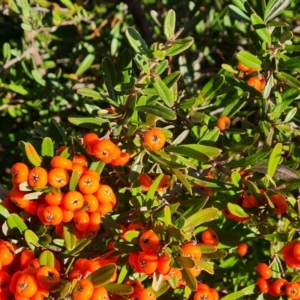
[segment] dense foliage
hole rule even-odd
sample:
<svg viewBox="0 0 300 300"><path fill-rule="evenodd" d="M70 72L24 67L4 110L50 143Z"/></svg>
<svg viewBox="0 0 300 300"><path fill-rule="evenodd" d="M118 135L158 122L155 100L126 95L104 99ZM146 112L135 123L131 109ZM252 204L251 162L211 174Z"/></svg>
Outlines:
<svg viewBox="0 0 300 300"><path fill-rule="evenodd" d="M300 299L299 188L299 141L300 49L298 17L300 13L297 1L286 0L252 1L239 0L225 1L134 1L46 1L13 0L2 3L1 63L1 132L1 182L9 192L1 198L0 213L2 225L0 248L1 285L0 296L18 299L186 299Z"/></svg>

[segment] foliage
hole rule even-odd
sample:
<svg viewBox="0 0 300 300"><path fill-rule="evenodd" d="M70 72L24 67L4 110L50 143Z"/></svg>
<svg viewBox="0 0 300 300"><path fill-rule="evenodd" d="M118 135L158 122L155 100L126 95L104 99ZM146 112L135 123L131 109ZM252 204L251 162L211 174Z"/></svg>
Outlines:
<svg viewBox="0 0 300 300"><path fill-rule="evenodd" d="M49 299L74 297L81 277L89 279L95 288L104 287L113 299L130 299L134 290L127 281L135 279L161 299L209 299L199 282L217 290L222 299L269 299L290 296L290 285L300 280L297 271L300 263L299 244L299 124L298 101L300 92L299 69L299 37L295 29L297 1L224 1L209 5L209 1L143 1L143 6L126 1L112 4L37 1L33 3L12 0L3 5L3 21L11 32L11 38L2 35L1 96L3 164L11 170L11 181L3 171L3 183L9 191L7 197L3 197L0 212L3 224L1 236L23 251L29 247L41 265L59 269L60 281L50 289ZM255 281L263 275L255 267L261 262L265 262L272 269L272 279L266 278L267 294ZM142 268L141 264L153 260L162 267L161 256L170 261L174 275L152 266ZM96 269L76 268L79 257L98 264ZM97 208L93 210L83 199L87 195L96 196ZM51 204L45 195L61 193L63 197ZM18 260L6 267L11 274L19 270ZM20 166L12 165L22 160L25 177L19 180ZM46 170L46 183L41 183L41 169ZM196 259L190 254L191 247L201 256ZM9 151L18 141L22 153L16 149ZM144 233L150 236L143 245ZM280 283L284 288L275 293ZM0 242L0 254L5 246ZM157 246L149 250L152 242ZM74 207L82 200L81 207ZM93 221L99 214L99 221Z"/></svg>

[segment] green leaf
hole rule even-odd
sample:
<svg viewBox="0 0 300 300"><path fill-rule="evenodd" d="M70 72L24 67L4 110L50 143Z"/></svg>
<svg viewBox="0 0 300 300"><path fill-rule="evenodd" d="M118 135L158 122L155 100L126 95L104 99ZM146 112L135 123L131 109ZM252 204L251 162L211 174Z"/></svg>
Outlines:
<svg viewBox="0 0 300 300"><path fill-rule="evenodd" d="M72 115L68 117L68 121L73 124L77 126L81 126L81 127L93 129L98 126L101 127L102 127L104 123L106 123L110 122L106 119L102 119L95 117L90 117L72 116Z"/></svg>
<svg viewBox="0 0 300 300"><path fill-rule="evenodd" d="M232 65L226 64L222 64L221 67L228 72L235 74L238 74L238 71L231 66Z"/></svg>
<svg viewBox="0 0 300 300"><path fill-rule="evenodd" d="M65 145L66 144L68 140L68 138L66 134L63 130L60 125L55 119L51 119L50 127L51 125L54 130L54 132L50 135L52 138L58 136L56 137L61 137L61 138Z"/></svg>
<svg viewBox="0 0 300 300"><path fill-rule="evenodd" d="M140 70L142 70L148 75L150 75L150 70L149 65L150 61L148 57L144 55L137 53L134 57L134 61L135 61Z"/></svg>
<svg viewBox="0 0 300 300"><path fill-rule="evenodd" d="M241 20L246 21L244 22L250 23L251 20L250 19L242 10L234 5L230 4L229 7L230 10L235 16L236 17Z"/></svg>
<svg viewBox="0 0 300 300"><path fill-rule="evenodd" d="M196 291L197 289L197 283L196 278L192 275L191 271L186 267L184 265L182 271L181 269L182 275L183 277L186 282L187 286L192 290L190 291Z"/></svg>
<svg viewBox="0 0 300 300"><path fill-rule="evenodd" d="M167 38L167 39L171 39L174 35L175 31L176 19L176 14L174 10L172 9L170 9L167 13L167 14L164 20L164 33Z"/></svg>
<svg viewBox="0 0 300 300"><path fill-rule="evenodd" d="M81 63L75 73L78 76L82 75L85 72L90 68L95 59L95 55L91 54L88 54Z"/></svg>
<svg viewBox="0 0 300 300"><path fill-rule="evenodd" d="M225 81L225 76L223 75L220 75L216 76L207 82L202 89L199 95L200 100L201 99L203 99L206 101L212 100L214 97L216 93L216 91L220 89L224 83Z"/></svg>
<svg viewBox="0 0 300 300"><path fill-rule="evenodd" d="M174 111L164 106L158 104L158 105L155 106L151 105L147 105L137 106L136 109L138 111L148 113L156 116L166 120L176 120L177 117Z"/></svg>
<svg viewBox="0 0 300 300"><path fill-rule="evenodd" d="M282 63L281 69L291 70L300 69L299 60L300 60L300 56L295 56L297 57L293 57L288 59Z"/></svg>
<svg viewBox="0 0 300 300"><path fill-rule="evenodd" d="M14 230L12 229L16 229L21 233L23 233L27 228L26 224L24 222L20 217L20 216L14 213L10 215L9 215L6 221L9 229Z"/></svg>
<svg viewBox="0 0 300 300"><path fill-rule="evenodd" d="M260 151L245 158L234 160L225 165L231 168L236 168L241 167L241 168L245 167L250 166L260 161L266 157L270 152L269 148L264 150L260 150Z"/></svg>
<svg viewBox="0 0 300 300"><path fill-rule="evenodd" d="M75 246L73 250L66 250L61 253L62 256L65 257L69 257L74 256L81 252L91 243L93 239L93 235L91 234L90 234L82 238L77 241Z"/></svg>
<svg viewBox="0 0 300 300"><path fill-rule="evenodd" d="M123 253L140 252L141 250L141 248L137 245L132 243L124 242L117 242L114 244L114 248L120 252Z"/></svg>
<svg viewBox="0 0 300 300"><path fill-rule="evenodd" d="M158 78L154 78L152 83L159 96L166 105L170 107L174 105L174 100L175 102L174 96L170 91L170 90L167 86L162 80Z"/></svg>
<svg viewBox="0 0 300 300"><path fill-rule="evenodd" d="M101 97L100 93L94 90L87 88L81 88L77 90L77 93L84 96L91 98L95 99L93 100L97 100L101 99Z"/></svg>
<svg viewBox="0 0 300 300"><path fill-rule="evenodd" d="M198 265L200 266L201 270L206 272L212 275L214 274L214 270L213 266L211 262L200 259L201 260L197 261Z"/></svg>
<svg viewBox="0 0 300 300"><path fill-rule="evenodd" d="M28 91L24 88L22 86L13 84L10 84L6 87L9 89L19 94L23 95L27 95L28 93Z"/></svg>
<svg viewBox="0 0 300 300"><path fill-rule="evenodd" d="M54 155L54 148L53 143L51 139L52 138L46 137L43 140L41 150L41 155L44 156L53 157Z"/></svg>
<svg viewBox="0 0 300 300"><path fill-rule="evenodd" d="M185 231L190 231L196 229L194 228L204 223L209 221L214 218L217 214L218 213L218 209L214 208L210 207L212 208L208 208L202 209L202 210L195 213L191 216L186 219L185 224L182 230Z"/></svg>
<svg viewBox="0 0 300 300"><path fill-rule="evenodd" d="M154 152L149 152L147 151L148 154L153 161L164 167L171 168L171 169L175 169L184 168L185 166L176 162L173 160L171 160L173 158L167 159L160 156L157 156L161 153L157 151L154 155Z"/></svg>
<svg viewBox="0 0 300 300"><path fill-rule="evenodd" d="M184 186L191 195L192 195L192 188L187 179L186 180L186 176L181 173L180 170L176 169L172 169L172 171Z"/></svg>
<svg viewBox="0 0 300 300"><path fill-rule="evenodd" d="M126 49L122 50L118 58L116 72L117 70L117 82L121 83L133 83L134 81L134 72L132 66L132 59L131 52L129 49Z"/></svg>
<svg viewBox="0 0 300 300"><path fill-rule="evenodd" d="M265 22L269 21L269 20L273 19L287 8L291 2L291 0L269 0L264 13L264 18Z"/></svg>
<svg viewBox="0 0 300 300"><path fill-rule="evenodd" d="M24 147L25 153L28 159L32 165L36 167L41 166L42 161L40 157L33 146L31 145L33 144L22 142L21 140L20 145L22 147Z"/></svg>
<svg viewBox="0 0 300 300"><path fill-rule="evenodd" d="M102 286L110 282L112 277L113 277L117 269L117 267L115 264L111 264L111 263L101 267L95 271L91 273L88 277L88 279L90 279L93 284L95 288Z"/></svg>
<svg viewBox="0 0 300 300"><path fill-rule="evenodd" d="M249 215L245 212L241 206L236 204L230 203L228 203L227 206L229 211L235 216L243 218L245 217L249 217Z"/></svg>
<svg viewBox="0 0 300 300"><path fill-rule="evenodd" d="M228 254L225 250L221 249L218 249L217 251L210 253L203 253L201 258L204 259L208 260L215 259L220 259L225 258Z"/></svg>
<svg viewBox="0 0 300 300"><path fill-rule="evenodd" d="M277 167L279 163L282 159L281 153L283 148L283 146L281 143L277 143L273 149L270 155L268 162L267 174L271 177L273 177L276 171Z"/></svg>
<svg viewBox="0 0 300 300"><path fill-rule="evenodd" d="M260 70L261 68L262 61L258 58L252 54L248 52L244 51L240 51L237 55L237 59L241 62L247 67L255 69Z"/></svg>
<svg viewBox="0 0 300 300"><path fill-rule="evenodd" d="M76 236L75 231L76 233L75 225L73 221L66 223L64 223L63 228L63 236L65 243L65 245L66 249L70 250L70 251L74 249L76 245Z"/></svg>
<svg viewBox="0 0 300 300"><path fill-rule="evenodd" d="M108 293L112 294L123 295L128 295L132 293L133 293L134 290L133 287L132 287L128 285L117 283L109 283L105 285L105 289L106 289Z"/></svg>
<svg viewBox="0 0 300 300"><path fill-rule="evenodd" d="M247 92L240 96L236 96L238 97L232 101L226 106L221 114L221 116L226 116L230 118L231 118L237 113L238 113L247 102L248 101L246 101L250 94ZM236 95L235 93L234 95Z"/></svg>
<svg viewBox="0 0 300 300"><path fill-rule="evenodd" d="M102 62L103 76L108 93L111 99L112 99L115 101L117 101L117 96L115 91L114 88L116 86L117 82L116 78L117 74L116 73L115 68L110 58L106 57L102 60Z"/></svg>
<svg viewBox="0 0 300 300"><path fill-rule="evenodd" d="M37 235L31 230L26 230L24 234L24 237L26 242L30 249L34 251L36 246L37 248L39 245L38 240L39 242L39 239Z"/></svg>
<svg viewBox="0 0 300 300"><path fill-rule="evenodd" d="M281 164L278 164L276 169L275 172L274 177L287 181L290 181L294 179L299 179L299 176L297 172L286 166ZM250 170L253 172L264 173L262 174L267 174L267 163L266 161L262 161L262 162L256 164L252 166Z"/></svg>
<svg viewBox="0 0 300 300"><path fill-rule="evenodd" d="M79 180L79 175L77 170L76 170L72 172L69 182L69 190L72 191L76 190L77 185Z"/></svg>
<svg viewBox="0 0 300 300"><path fill-rule="evenodd" d="M154 194L155 194L160 182L163 177L164 174L159 174L161 175L157 176L151 185L147 193L146 200L147 202L149 199L153 200L154 198Z"/></svg>
<svg viewBox="0 0 300 300"><path fill-rule="evenodd" d="M233 293L229 294L222 298L222 300L234 300L244 298L244 296L252 294L254 294L255 290L257 286L256 284L252 284L241 290Z"/></svg>
<svg viewBox="0 0 300 300"><path fill-rule="evenodd" d="M251 17L251 22L255 30L255 31L262 41L266 42L269 46L271 43L271 37L269 32L264 22L260 17L260 16L256 14L252 14Z"/></svg>
<svg viewBox="0 0 300 300"><path fill-rule="evenodd" d="M195 266L195 260L194 262L191 258L184 256L178 256L177 255L176 260L182 267L191 268Z"/></svg>
<svg viewBox="0 0 300 300"><path fill-rule="evenodd" d="M181 53L190 47L194 42L194 41L193 37L188 36L188 37L182 39L178 39L174 42L170 48L166 49L166 55L169 56L173 56L177 55Z"/></svg>
<svg viewBox="0 0 300 300"><path fill-rule="evenodd" d="M7 218L10 214L10 213L7 208L5 208L1 203L0 205L0 215L4 217L5 218Z"/></svg>
<svg viewBox="0 0 300 300"><path fill-rule="evenodd" d="M275 76L281 81L287 85L291 87L299 90L300 88L300 81L298 80L293 76L284 72L279 72L281 73L276 73Z"/></svg>
<svg viewBox="0 0 300 300"><path fill-rule="evenodd" d="M41 85L44 86L46 85L46 81L45 81L40 73L37 69L35 69L31 71L31 73L35 81Z"/></svg>
<svg viewBox="0 0 300 300"><path fill-rule="evenodd" d="M63 288L60 293L59 296L60 299L67 299L67 297L71 294L72 290L73 287L74 289L74 287L70 281L65 281L63 287Z"/></svg>
<svg viewBox="0 0 300 300"><path fill-rule="evenodd" d="M120 83L122 84L118 84L114 87L115 91L120 92L127 92L132 90L134 86L134 84L132 83Z"/></svg>
<svg viewBox="0 0 300 300"><path fill-rule="evenodd" d="M220 155L221 151L220 149L214 147L195 144L189 144L187 145L182 145L172 146L172 145L165 148L166 153L167 152L171 152L181 154L184 156L187 156L202 162L207 162L211 160Z"/></svg>
<svg viewBox="0 0 300 300"><path fill-rule="evenodd" d="M138 31L131 27L130 27L126 29L125 34L131 46L134 50L135 52L140 53L143 55L148 56L149 52L149 51L148 47L146 43L139 33Z"/></svg>
<svg viewBox="0 0 300 300"><path fill-rule="evenodd" d="M39 257L39 261L41 266L49 266L54 267L55 265L55 259L54 255L51 251L47 250L46 250L42 252Z"/></svg>

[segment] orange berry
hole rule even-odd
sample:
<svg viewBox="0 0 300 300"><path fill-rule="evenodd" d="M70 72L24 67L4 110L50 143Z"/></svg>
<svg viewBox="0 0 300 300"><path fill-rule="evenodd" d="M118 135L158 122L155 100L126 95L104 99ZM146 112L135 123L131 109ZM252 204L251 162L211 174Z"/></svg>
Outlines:
<svg viewBox="0 0 300 300"><path fill-rule="evenodd" d="M223 116L219 118L217 122L217 127L222 131L223 131L227 130L230 126L231 122L229 118L227 116Z"/></svg>
<svg viewBox="0 0 300 300"><path fill-rule="evenodd" d="M159 150L164 147L165 141L166 141L166 137L164 133L161 129L157 128L152 128L145 133L144 138L144 142L151 150L156 151L154 150Z"/></svg>

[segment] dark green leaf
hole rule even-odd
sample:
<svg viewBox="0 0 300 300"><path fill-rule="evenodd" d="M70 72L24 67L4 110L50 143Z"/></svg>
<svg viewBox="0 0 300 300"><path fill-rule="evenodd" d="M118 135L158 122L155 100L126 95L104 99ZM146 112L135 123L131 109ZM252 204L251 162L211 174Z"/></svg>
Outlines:
<svg viewBox="0 0 300 300"><path fill-rule="evenodd" d="M241 20L246 21L244 22L250 23L250 18L240 9L234 5L230 4L229 7L230 10L235 16L236 17Z"/></svg>
<svg viewBox="0 0 300 300"><path fill-rule="evenodd" d="M107 90L110 98L114 100L115 101L117 101L117 96L115 91L114 88L117 83L116 78L117 75L115 69L114 65L108 57L105 57L102 62L103 74L104 79Z"/></svg>
<svg viewBox="0 0 300 300"><path fill-rule="evenodd" d="M283 147L281 143L277 143L273 149L270 155L268 162L267 174L271 177L273 177L276 171L278 165L282 159L281 153Z"/></svg>
<svg viewBox="0 0 300 300"><path fill-rule="evenodd" d="M157 93L161 99L166 105L170 107L174 105L174 100L175 102L174 96L171 92L167 85L160 79L158 78L154 78L152 83Z"/></svg>
<svg viewBox="0 0 300 300"><path fill-rule="evenodd" d="M138 111L152 114L163 119L170 120L176 120L177 117L174 111L164 106L160 105L153 106L151 105L144 105L140 106L137 106L136 109Z"/></svg>
<svg viewBox="0 0 300 300"><path fill-rule="evenodd" d="M108 264L101 267L97 270L90 274L88 277L91 281L93 283L94 287L98 287L106 284L110 282L112 277L113 277L117 269L117 266L114 264Z"/></svg>
<svg viewBox="0 0 300 300"><path fill-rule="evenodd" d="M106 289L108 293L120 295L128 295L132 293L133 293L134 290L133 287L132 287L128 285L116 283L109 283L105 285L105 289Z"/></svg>
<svg viewBox="0 0 300 300"><path fill-rule="evenodd" d="M280 72L275 75L278 79L287 85L291 87L299 90L300 88L300 81L298 80L293 76L284 72Z"/></svg>

